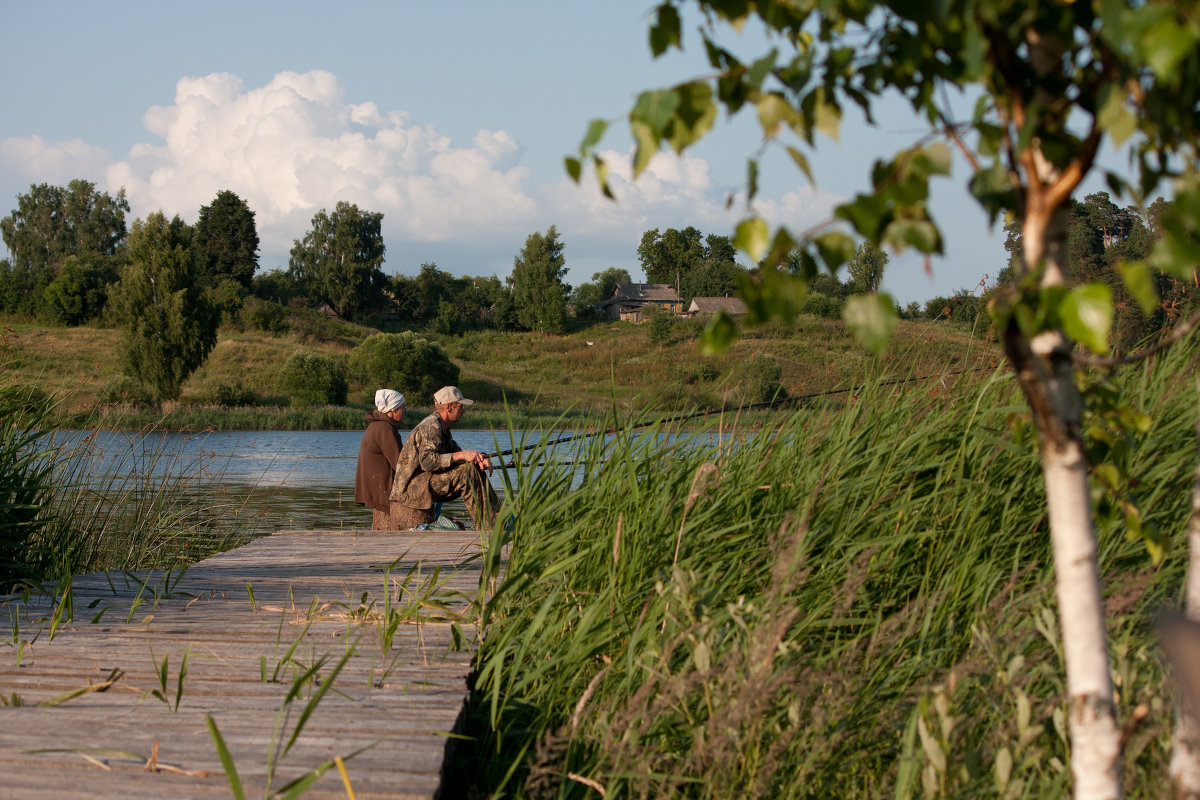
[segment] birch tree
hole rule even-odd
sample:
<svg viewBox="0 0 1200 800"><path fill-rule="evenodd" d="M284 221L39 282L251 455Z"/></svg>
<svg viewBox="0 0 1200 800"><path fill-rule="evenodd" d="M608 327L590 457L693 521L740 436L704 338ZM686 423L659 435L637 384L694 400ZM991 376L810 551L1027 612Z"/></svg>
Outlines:
<svg viewBox="0 0 1200 800"><path fill-rule="evenodd" d="M993 220L1014 219L1022 234L1015 283L991 308L1009 361L1038 430L1066 666L1074 796L1091 800L1121 795L1120 733L1110 676L1082 426L1083 400L1075 382L1076 363L1088 352L1105 354L1114 312L1111 287L1099 282L1067 287L1064 270L1069 202L1087 176L1101 172L1113 194L1143 204L1157 192L1173 190L1176 200L1162 218L1163 237L1146 260L1115 267L1132 296L1149 312L1158 304L1153 270L1186 277L1200 258L1200 175L1196 145L1200 83L1200 6L1180 0L1011 0L924 2L900 0L664 0L653 10L648 42L655 56L683 46L684 17L693 7L712 74L671 87L642 93L627 118L636 144L631 163L636 177L663 145L681 153L709 132L719 111L757 115L765 145L747 158L748 215L736 228L735 244L755 261L766 259L758 282L742 282L749 322L794 316L807 285L824 269L835 274L855 253L852 233L889 249L942 253L942 236L927 207L930 180L950 174L955 149L966 164L969 190ZM927 126L925 134L894 156L873 163L870 189L834 209L834 224L807 231L773 229L753 212L760 158L771 149L781 148L810 182L809 158L821 135L836 136L847 106L857 106L870 123L878 102L889 93L903 97ZM896 318L892 301L883 293L849 298L844 317L865 345L885 349ZM591 167L609 197L608 168L596 151L609 123L596 119L565 167L577 181ZM771 51L743 59L723 44L723 33L760 23L771 38ZM736 332L729 319L716 317L705 335L708 348L722 347ZM1119 173L1096 162L1104 143L1123 151L1130 169ZM800 262L795 278L775 268L791 254ZM970 114L960 118L959 106L974 103Z"/></svg>

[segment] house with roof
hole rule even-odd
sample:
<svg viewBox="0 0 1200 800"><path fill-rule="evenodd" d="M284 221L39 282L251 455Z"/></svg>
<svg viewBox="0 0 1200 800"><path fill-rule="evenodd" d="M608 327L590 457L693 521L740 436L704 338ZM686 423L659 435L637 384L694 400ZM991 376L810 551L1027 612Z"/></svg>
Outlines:
<svg viewBox="0 0 1200 800"><path fill-rule="evenodd" d="M740 316L745 314L747 309L744 303L740 298L732 297L694 297L686 310L689 315L718 313L722 311L732 316Z"/></svg>
<svg viewBox="0 0 1200 800"><path fill-rule="evenodd" d="M683 313L683 302L675 288L668 284L631 284L617 284L611 297L598 305L601 314L607 318L640 321L653 312L662 309L677 315Z"/></svg>

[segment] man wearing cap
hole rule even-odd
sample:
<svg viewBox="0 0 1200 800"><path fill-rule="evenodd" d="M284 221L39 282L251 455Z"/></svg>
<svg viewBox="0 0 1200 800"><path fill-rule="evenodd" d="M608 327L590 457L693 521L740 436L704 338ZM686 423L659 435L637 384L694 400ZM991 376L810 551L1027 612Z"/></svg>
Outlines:
<svg viewBox="0 0 1200 800"><path fill-rule="evenodd" d="M487 455L477 450L462 450L450 435L451 428L462 416L466 407L475 401L465 398L456 386L446 386L434 393L435 411L416 426L401 449L391 493L392 500L412 509L430 509L434 503L463 498L479 530L488 530L493 526L500 503L484 472L492 469Z"/></svg>
<svg viewBox="0 0 1200 800"><path fill-rule="evenodd" d="M392 524L390 495L395 468L402 446L402 440L397 428L406 411L406 402L403 394L391 389L378 389L375 395L375 408L366 415L368 426L360 444L355 481L355 502L373 508L372 530L396 529L398 525Z"/></svg>

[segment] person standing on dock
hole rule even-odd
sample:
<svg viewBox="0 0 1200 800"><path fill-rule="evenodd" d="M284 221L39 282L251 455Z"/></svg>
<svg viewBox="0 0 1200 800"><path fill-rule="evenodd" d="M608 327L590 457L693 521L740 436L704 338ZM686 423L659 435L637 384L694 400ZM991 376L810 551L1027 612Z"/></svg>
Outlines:
<svg viewBox="0 0 1200 800"><path fill-rule="evenodd" d="M366 415L368 425L360 444L355 481L355 502L373 508L372 530L398 530L398 524L393 524L390 497L395 469L403 443L397 427L403 419L406 409L404 394L391 389L378 389L375 395L375 408Z"/></svg>
<svg viewBox="0 0 1200 800"><path fill-rule="evenodd" d="M462 450L450 435L452 426L459 421L473 400L467 399L456 386L446 386L434 393L435 411L414 428L400 453L391 494L391 500L413 509L431 509L435 503L463 498L479 530L490 530L494 525L500 503L486 475L492 468L487 454L476 450Z"/></svg>

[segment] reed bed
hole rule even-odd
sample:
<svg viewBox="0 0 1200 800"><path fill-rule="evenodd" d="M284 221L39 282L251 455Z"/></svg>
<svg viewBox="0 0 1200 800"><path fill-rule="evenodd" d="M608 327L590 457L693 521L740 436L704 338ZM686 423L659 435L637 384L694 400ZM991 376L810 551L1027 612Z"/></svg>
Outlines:
<svg viewBox="0 0 1200 800"><path fill-rule="evenodd" d="M261 498L229 496L221 491L221 464L172 450L155 428L125 437L102 440L95 432L76 436L57 433L49 425L56 408L41 395L31 399L22 393L24 387L0 386L0 408L7 411L0 423L0 501L0 591L50 580L67 580L71 574L112 569L175 568L235 546L264 531Z"/></svg>
<svg viewBox="0 0 1200 800"><path fill-rule="evenodd" d="M894 385L871 383L841 410L799 410L772 426L745 427L736 420L690 432L623 419L621 435L582 442L561 466L517 471L508 492L517 524L490 542L482 632L467 746L460 751L465 797L1061 797L1069 791L1063 672L1040 468L1022 400L1006 372L987 376ZM1145 433L1121 433L1125 448L1097 449L1121 460L1132 487L1121 499L1139 503L1146 527L1162 532L1167 552L1156 564L1142 538L1127 536L1122 519L1098 502L1098 531L1120 714L1128 721L1125 776L1129 797L1164 797L1171 713L1162 664L1148 620L1158 607L1175 602L1187 555L1183 529L1196 459L1194 377L1200 349L1191 344L1114 378L1110 396L1148 412L1155 422ZM501 575L498 552L510 543L510 561ZM545 462L550 454L536 451L526 461Z"/></svg>

